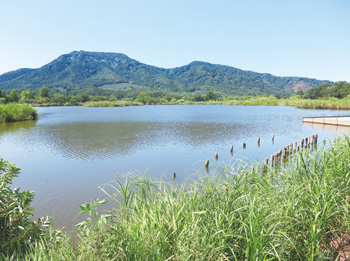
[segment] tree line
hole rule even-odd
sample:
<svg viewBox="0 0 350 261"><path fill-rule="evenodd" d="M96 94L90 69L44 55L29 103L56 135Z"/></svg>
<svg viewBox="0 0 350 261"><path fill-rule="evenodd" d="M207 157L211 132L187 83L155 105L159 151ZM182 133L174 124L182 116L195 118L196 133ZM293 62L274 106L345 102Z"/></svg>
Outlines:
<svg viewBox="0 0 350 261"><path fill-rule="evenodd" d="M162 90L142 90L131 92L123 93L116 91L111 91L95 88L90 88L77 91L70 94L64 94L57 92L53 92L47 87L45 86L38 90L22 90L19 95L16 90L11 90L7 95L4 91L0 90L0 104L13 103L22 103L38 105L51 105L56 106L69 105L73 106L82 104L89 101L110 101L125 100L138 102L146 105L169 103L181 100L197 102L214 100L215 101L224 99L221 94L209 91L204 95L197 93L186 93L182 94L174 93L169 93Z"/></svg>

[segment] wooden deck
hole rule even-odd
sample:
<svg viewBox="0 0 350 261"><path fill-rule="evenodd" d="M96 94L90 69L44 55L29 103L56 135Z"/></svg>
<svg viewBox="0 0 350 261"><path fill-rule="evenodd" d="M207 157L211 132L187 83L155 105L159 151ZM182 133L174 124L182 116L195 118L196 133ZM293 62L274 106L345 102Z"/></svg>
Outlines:
<svg viewBox="0 0 350 261"><path fill-rule="evenodd" d="M350 128L350 116L330 116L328 117L305 117L303 118L303 122L310 123L323 124L330 125L345 126L349 126Z"/></svg>

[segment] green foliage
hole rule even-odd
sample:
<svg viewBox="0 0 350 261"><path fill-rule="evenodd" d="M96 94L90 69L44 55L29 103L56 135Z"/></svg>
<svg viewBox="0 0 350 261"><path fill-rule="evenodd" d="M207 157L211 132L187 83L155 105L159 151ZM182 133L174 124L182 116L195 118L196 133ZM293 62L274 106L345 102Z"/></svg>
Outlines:
<svg viewBox="0 0 350 261"><path fill-rule="evenodd" d="M343 81L339 81L341 82L336 82L333 86L329 84L326 83L310 89L305 93L304 98L309 99L315 99L327 97L334 97L339 99L343 99L345 97L350 94L350 83L345 82Z"/></svg>
<svg viewBox="0 0 350 261"><path fill-rule="evenodd" d="M19 99L15 90L11 90L11 91L8 96L8 100L11 102L18 102L19 100Z"/></svg>
<svg viewBox="0 0 350 261"><path fill-rule="evenodd" d="M34 98L33 94L31 90L24 90L26 91L22 91L21 94L21 101L25 103L29 103L32 102L33 98Z"/></svg>
<svg viewBox="0 0 350 261"><path fill-rule="evenodd" d="M28 191L24 191L20 192L19 189L12 189L10 186L14 177L17 177L20 169L0 158L0 255L7 256L5 255L12 256L17 254L15 253L24 251L26 247L42 237L45 233L43 228L48 225L50 221L49 219L38 219L36 223L30 220L31 213L34 209L30 205L35 193Z"/></svg>
<svg viewBox="0 0 350 261"><path fill-rule="evenodd" d="M0 105L0 122L11 122L18 121L31 120L35 120L37 117L37 113L36 109L29 105L9 104L5 105Z"/></svg>
<svg viewBox="0 0 350 261"><path fill-rule="evenodd" d="M39 95L41 98L48 97L49 97L49 88L45 86L44 86L40 89L39 94Z"/></svg>
<svg viewBox="0 0 350 261"><path fill-rule="evenodd" d="M212 100L216 100L221 96L217 94L216 93L215 95L213 91L208 91L204 97L205 102L206 101Z"/></svg>
<svg viewBox="0 0 350 261"><path fill-rule="evenodd" d="M159 98L151 97L150 94L146 93L140 93L135 100L135 101L143 104L146 105L158 104L160 103L160 99Z"/></svg>

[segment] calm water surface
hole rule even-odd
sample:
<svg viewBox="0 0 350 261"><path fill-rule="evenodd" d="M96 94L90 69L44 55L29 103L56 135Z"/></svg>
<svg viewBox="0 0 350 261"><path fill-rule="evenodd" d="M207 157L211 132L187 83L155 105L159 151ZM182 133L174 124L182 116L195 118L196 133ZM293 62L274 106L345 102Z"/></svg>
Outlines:
<svg viewBox="0 0 350 261"><path fill-rule="evenodd" d="M209 158L211 169L217 164L232 164L242 159L248 161L262 160L292 142L300 142L301 138L318 133L320 142L325 138L331 139L344 133L349 133L349 128L333 127L326 127L322 125L302 124L302 117L330 115L349 115L350 111L303 110L290 107L239 106L204 105L168 106L152 106L108 108L60 107L37 108L39 115L38 121L4 124L0 125L0 156L22 168L20 176L14 180L14 186L19 187L23 190L33 190L36 196L33 205L37 210L34 218L47 215L55 217L55 225L70 228L79 221L75 217L79 211L79 205L95 198L104 196L98 187L130 171L158 178L163 175L165 180L172 180L173 172L177 174L177 182L183 181L186 176L199 170L204 172L204 161ZM219 155L219 161L215 164L214 157L216 151ZM262 138L259 149L257 145L257 137ZM230 146L234 145L234 155L230 154ZM247 143L247 148L243 151L242 142ZM271 137L274 133L276 141L272 144Z"/></svg>

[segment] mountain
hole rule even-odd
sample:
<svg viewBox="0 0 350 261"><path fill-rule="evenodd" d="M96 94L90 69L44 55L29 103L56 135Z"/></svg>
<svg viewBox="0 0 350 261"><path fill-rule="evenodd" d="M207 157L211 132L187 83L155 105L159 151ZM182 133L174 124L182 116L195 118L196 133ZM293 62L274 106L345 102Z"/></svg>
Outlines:
<svg viewBox="0 0 350 261"><path fill-rule="evenodd" d="M210 90L227 95L246 95L279 94L283 95L293 93L300 89L304 91L324 83L333 83L329 81L324 81L302 77L279 77L268 74L241 70L233 67L196 61L184 66L170 69L161 68L144 64L119 53L109 53L95 52L76 51L60 56L53 61L37 69L21 69L0 75L0 90L21 89L37 89L43 86L67 91L93 87L114 90L137 89L160 89L172 92L193 92L204 93Z"/></svg>

